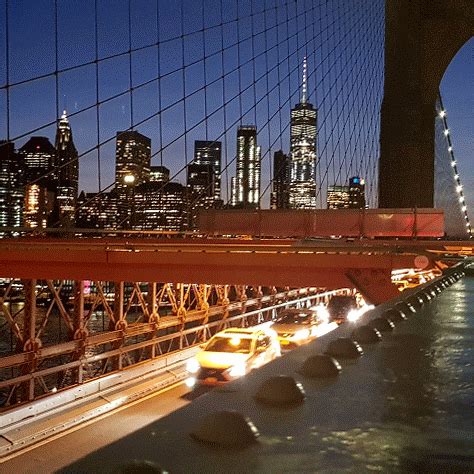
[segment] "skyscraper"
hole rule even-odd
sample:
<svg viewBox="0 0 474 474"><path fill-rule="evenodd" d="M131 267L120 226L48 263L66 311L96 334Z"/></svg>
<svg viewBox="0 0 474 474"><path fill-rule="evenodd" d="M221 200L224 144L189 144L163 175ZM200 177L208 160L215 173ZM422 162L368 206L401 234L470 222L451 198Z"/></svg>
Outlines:
<svg viewBox="0 0 474 474"><path fill-rule="evenodd" d="M280 150L274 153L273 168L273 173L272 190L270 200L270 207L273 209L283 209L288 208L289 198L288 194L289 186L289 176L290 166L289 157Z"/></svg>
<svg viewBox="0 0 474 474"><path fill-rule="evenodd" d="M233 207L237 207L237 181L235 176L231 177L231 199L230 206Z"/></svg>
<svg viewBox="0 0 474 474"><path fill-rule="evenodd" d="M148 181L150 176L151 144L151 139L143 135L136 131L118 131L116 138L116 178L115 185L118 192L126 190L131 182L136 186Z"/></svg>
<svg viewBox="0 0 474 474"><path fill-rule="evenodd" d="M220 141L195 141L194 150L194 158L193 163L199 165L210 165L214 176L213 184L214 188L214 200L219 201L221 197L221 153L222 145Z"/></svg>
<svg viewBox="0 0 474 474"><path fill-rule="evenodd" d="M303 78L301 100L291 111L290 138L291 142L290 155L291 162L289 196L289 207L295 209L316 209L316 146L317 124L317 111L311 103L307 102L307 76L306 71L307 67L306 58L304 58L303 69Z"/></svg>
<svg viewBox="0 0 474 474"><path fill-rule="evenodd" d="M215 175L211 164L199 164L192 162L187 167L187 189L189 198L190 210L189 208L190 220L190 228L196 228L199 209L208 209L214 207L216 201L215 196L215 182L214 184Z"/></svg>
<svg viewBox="0 0 474 474"><path fill-rule="evenodd" d="M55 158L55 149L46 137L39 137L35 136L30 138L26 144L18 151L24 164L26 186L25 184L24 226L33 228L40 227L44 228L54 223L52 217L54 206L56 188L55 177L53 171L53 166Z"/></svg>
<svg viewBox="0 0 474 474"><path fill-rule="evenodd" d="M20 148L19 152L22 156L23 162L25 169L25 177L26 183L36 180L41 180L42 182L53 181L53 176L51 172L55 161L55 149L47 137L32 136L24 146Z"/></svg>
<svg viewBox="0 0 474 474"><path fill-rule="evenodd" d="M260 190L261 155L260 148L257 144L257 131L255 126L240 126L237 131L237 160L235 185L233 191L235 194L235 200L233 200L235 207L250 208L259 208Z"/></svg>
<svg viewBox="0 0 474 474"><path fill-rule="evenodd" d="M353 177L349 179L349 208L365 208L366 204L365 199L365 182L363 178L357 177Z"/></svg>
<svg viewBox="0 0 474 474"><path fill-rule="evenodd" d="M168 182L170 179L170 170L164 166L157 165L159 166L151 166L150 169L150 176L149 181L152 182L158 182L163 184Z"/></svg>
<svg viewBox="0 0 474 474"><path fill-rule="evenodd" d="M115 190L118 201L118 227L127 228L133 227L134 211L134 194L136 187L149 181L150 175L151 145L151 140L145 136L136 131L118 131L116 139L116 175Z"/></svg>
<svg viewBox="0 0 474 474"><path fill-rule="evenodd" d="M0 140L0 226L5 227L21 227L23 220L24 193L22 176L24 172L20 156L15 152L14 143ZM6 233L2 232L1 236L17 234L13 231Z"/></svg>
<svg viewBox="0 0 474 474"><path fill-rule="evenodd" d="M79 175L78 160L78 154L74 144L71 128L65 110L59 121L56 136L56 156L55 163L56 197L55 212L59 221L60 226L73 226L75 222L75 213L78 189L78 179Z"/></svg>

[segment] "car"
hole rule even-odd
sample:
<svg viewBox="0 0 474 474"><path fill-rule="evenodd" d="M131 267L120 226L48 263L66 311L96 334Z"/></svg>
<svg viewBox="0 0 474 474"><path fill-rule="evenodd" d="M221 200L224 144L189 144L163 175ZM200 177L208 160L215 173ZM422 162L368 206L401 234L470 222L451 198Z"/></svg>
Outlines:
<svg viewBox="0 0 474 474"><path fill-rule="evenodd" d="M253 328L230 328L222 331L213 336L203 348L194 358L189 360L187 364L187 369L191 376L185 383L190 387L197 385L217 385L224 384L248 373L252 370L263 365L281 355L280 346L276 332L267 327Z"/></svg>
<svg viewBox="0 0 474 474"><path fill-rule="evenodd" d="M327 305L327 309L329 313L329 318L330 322L336 322L337 324L341 324L347 321L352 322L356 321L364 314L375 307L372 305L367 305L361 296L349 295L333 295L330 299Z"/></svg>
<svg viewBox="0 0 474 474"><path fill-rule="evenodd" d="M321 334L321 327L327 325L328 321L328 315L324 305L312 308L289 308L285 309L279 313L274 323L271 327L277 334L282 350L289 350L306 343Z"/></svg>
<svg viewBox="0 0 474 474"><path fill-rule="evenodd" d="M336 323L340 324L346 321L348 316L351 311L356 311L359 307L356 296L351 295L333 295L330 299L327 305L328 313L329 311L329 320Z"/></svg>

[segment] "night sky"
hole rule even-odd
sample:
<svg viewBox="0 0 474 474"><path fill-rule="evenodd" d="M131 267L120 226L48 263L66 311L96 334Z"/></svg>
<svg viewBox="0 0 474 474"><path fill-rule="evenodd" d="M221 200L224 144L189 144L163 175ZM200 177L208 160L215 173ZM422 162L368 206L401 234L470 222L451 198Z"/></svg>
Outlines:
<svg viewBox="0 0 474 474"><path fill-rule="evenodd" d="M313 0L287 2L280 0L185 0L169 1L131 0L129 33L129 0L98 0L98 46L96 52L94 0L62 0L58 2L57 58L54 0L15 0L9 2L9 84L84 64L78 68L12 87L10 91L9 134L5 90L0 88L0 138L15 138L17 149L28 139L30 131L54 121L65 107L70 114L86 109L69 119L80 155L80 189L98 191L96 142L110 140L100 147L101 188L108 186L114 180L115 132L149 118L135 128L152 139L152 164L167 165L179 181L185 181L184 167L192 158L194 139L221 139L224 143L223 167L234 158L237 123L257 124L263 159L263 192L271 177L270 158L277 149L289 150L288 127L290 109L298 100L303 55L308 57L309 99L319 108L319 181L322 188L320 203L325 203L325 185L344 184L349 176L359 174L367 179L372 203L376 188L376 155L378 151L378 128L373 119L381 99L382 22L383 0L373 2L336 0L327 4ZM472 151L474 132L474 43L472 39L457 55L445 74L441 88L455 153L469 206L474 204ZM5 0L0 0L0 86L7 82ZM31 133L48 136L53 143L56 125ZM126 52L131 47L142 49L130 54L125 54L99 62L98 72L94 60ZM106 101L99 109L99 133L97 129L96 72L99 78L98 101ZM227 179L235 173L235 162L228 166ZM135 89L131 100L129 92L130 80ZM268 202L268 189L262 201Z"/></svg>

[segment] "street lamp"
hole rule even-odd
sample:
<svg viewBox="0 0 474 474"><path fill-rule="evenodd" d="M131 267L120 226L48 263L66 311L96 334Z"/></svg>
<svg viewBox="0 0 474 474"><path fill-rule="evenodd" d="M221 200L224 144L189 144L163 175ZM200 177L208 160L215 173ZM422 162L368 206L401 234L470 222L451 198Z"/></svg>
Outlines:
<svg viewBox="0 0 474 474"><path fill-rule="evenodd" d="M135 176L131 174L128 174L124 176L124 183L128 186L130 186L134 184L135 182Z"/></svg>
<svg viewBox="0 0 474 474"><path fill-rule="evenodd" d="M128 228L133 229L134 212L135 190L135 184L136 178L132 173L124 175L123 181L126 186L127 192L127 201L128 207L127 212L129 217L128 222Z"/></svg>

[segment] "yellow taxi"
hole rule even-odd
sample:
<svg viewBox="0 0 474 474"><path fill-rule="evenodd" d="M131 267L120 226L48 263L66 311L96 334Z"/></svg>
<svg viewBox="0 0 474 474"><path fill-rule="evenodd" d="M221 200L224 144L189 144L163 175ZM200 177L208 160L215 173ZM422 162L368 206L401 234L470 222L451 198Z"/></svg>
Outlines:
<svg viewBox="0 0 474 474"><path fill-rule="evenodd" d="M261 366L281 355L280 346L276 332L267 327L262 328L229 328L214 335L197 355L187 363L187 369L191 376L185 381L190 388L196 385L217 385L225 383L247 374L253 369Z"/></svg>

